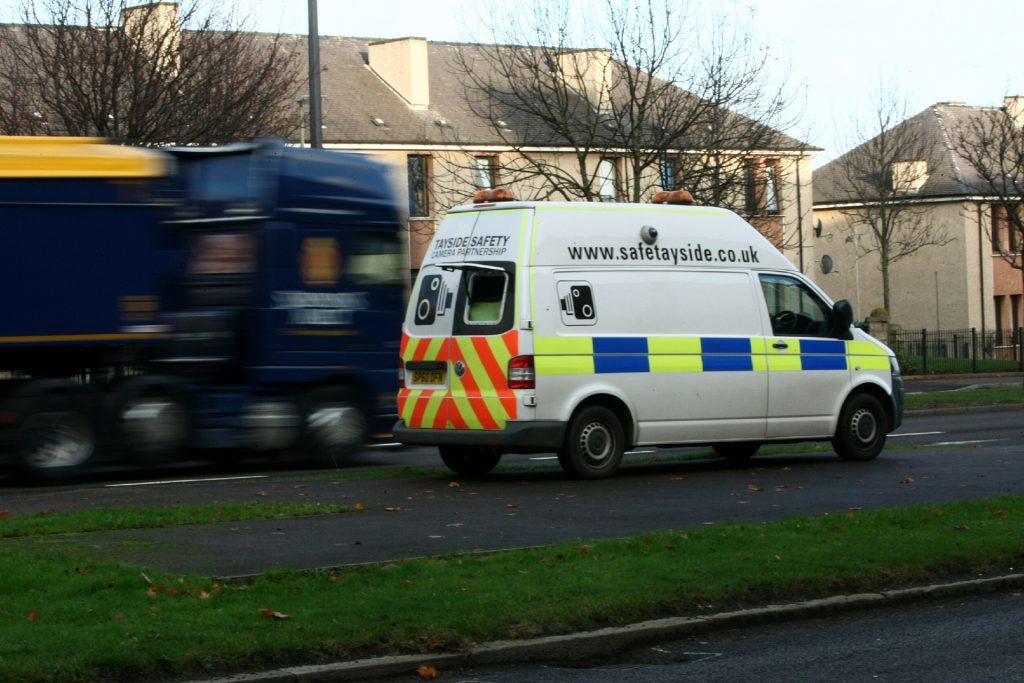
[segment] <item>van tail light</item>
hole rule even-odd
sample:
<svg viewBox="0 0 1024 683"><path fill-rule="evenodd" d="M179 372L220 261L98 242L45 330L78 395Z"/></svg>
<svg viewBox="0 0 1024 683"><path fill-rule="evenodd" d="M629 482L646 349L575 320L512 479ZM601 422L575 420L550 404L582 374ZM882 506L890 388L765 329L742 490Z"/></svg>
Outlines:
<svg viewBox="0 0 1024 683"><path fill-rule="evenodd" d="M403 359L399 358L398 375L399 389L406 389L405 374L405 367Z"/></svg>
<svg viewBox="0 0 1024 683"><path fill-rule="evenodd" d="M512 357L508 364L508 372L507 376L509 389L535 389L535 376L534 357L530 355Z"/></svg>

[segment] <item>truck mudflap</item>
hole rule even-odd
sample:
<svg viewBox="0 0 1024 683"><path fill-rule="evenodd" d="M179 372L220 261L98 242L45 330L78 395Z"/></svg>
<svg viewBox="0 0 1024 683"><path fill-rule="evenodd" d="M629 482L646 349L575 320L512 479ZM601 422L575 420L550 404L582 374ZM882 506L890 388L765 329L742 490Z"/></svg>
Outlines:
<svg viewBox="0 0 1024 683"><path fill-rule="evenodd" d="M407 427L404 420L400 420L394 425L393 432L396 440L406 445L431 446L449 445L454 446L490 446L507 453L552 452L558 450L562 445L567 426L566 422L541 420L531 421L509 421L502 430L419 429Z"/></svg>

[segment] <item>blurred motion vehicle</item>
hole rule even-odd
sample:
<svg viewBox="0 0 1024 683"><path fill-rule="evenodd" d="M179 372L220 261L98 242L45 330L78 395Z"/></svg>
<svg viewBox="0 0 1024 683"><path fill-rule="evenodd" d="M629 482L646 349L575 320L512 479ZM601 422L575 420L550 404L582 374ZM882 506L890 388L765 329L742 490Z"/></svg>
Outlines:
<svg viewBox="0 0 1024 683"><path fill-rule="evenodd" d="M208 148L139 149L114 146L87 138L0 138L0 299L0 461L37 480L65 476L96 459L118 458L148 465L170 460L193 448L290 452L336 464L368 439L387 438L396 416L396 361L405 291L401 217L384 168L371 160L329 151L290 148L275 140Z"/></svg>

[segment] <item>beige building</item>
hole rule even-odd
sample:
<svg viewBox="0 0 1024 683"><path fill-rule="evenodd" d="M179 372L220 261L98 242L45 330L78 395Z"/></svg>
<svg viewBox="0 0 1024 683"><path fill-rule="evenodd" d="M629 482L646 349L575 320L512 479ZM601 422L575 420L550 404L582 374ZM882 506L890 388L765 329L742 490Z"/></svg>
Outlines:
<svg viewBox="0 0 1024 683"><path fill-rule="evenodd" d="M572 172L577 161L575 150L528 120L489 121L475 115L467 103L467 83L459 77L459 57L481 60L480 45L439 43L413 37L385 41L323 36L319 41L322 70L323 143L326 148L368 154L388 162L394 170L395 185L409 214L411 267L415 272L438 224L449 207L468 202L478 188L509 185L517 197L525 199L559 199L536 173L519 172L516 165L526 152L537 161ZM724 163L739 171L744 181L733 191L734 205L785 252L795 264L812 265L810 155L817 150L775 131L769 130L773 145L724 155ZM598 177L601 201L620 201L631 178L622 151L612 146L593 149L586 159L588 169ZM576 94L583 99L608 97L609 52L601 50L572 53L575 72L582 75ZM674 169L683 155L706 154L702 149L668 150L647 195L673 183ZM508 144L509 131L523 130L528 141L517 149ZM293 36L297 53L305 49L305 36ZM303 118L305 102L299 102L295 113L299 121ZM307 130L297 132L295 142L308 140Z"/></svg>
<svg viewBox="0 0 1024 683"><path fill-rule="evenodd" d="M1022 98L1007 98L1007 108L972 107L959 103L939 103L900 124L920 127L929 143L925 159L904 159L893 164L888 178L902 199L931 229L945 233L950 241L942 246L927 246L890 266L891 322L907 330L938 329L1016 330L1023 322L1021 270L1013 268L1000 252L1019 253L1020 246L1007 228L1001 206L977 189L981 186L971 167L956 151L957 131L965 130L980 117L1006 116ZM833 298L848 298L853 304L856 318L863 319L884 302L877 254L863 255L865 245L871 244L866 225L859 225L856 216L865 206L844 180L843 155L814 172L814 249L819 259L829 256L834 269L826 275L816 268L815 279Z"/></svg>

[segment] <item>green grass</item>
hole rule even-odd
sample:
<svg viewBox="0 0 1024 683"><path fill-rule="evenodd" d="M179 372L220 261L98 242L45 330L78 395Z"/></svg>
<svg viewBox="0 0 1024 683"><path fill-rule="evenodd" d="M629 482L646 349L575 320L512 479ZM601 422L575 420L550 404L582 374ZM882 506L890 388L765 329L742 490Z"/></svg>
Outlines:
<svg viewBox="0 0 1024 683"><path fill-rule="evenodd" d="M353 509L349 506L330 504L287 502L270 502L266 503L228 503L216 505L189 505L160 507L100 508L60 512L55 510L27 515L14 515L5 510L0 510L0 538L107 530L153 528L190 524L205 524L221 522L283 518L342 513Z"/></svg>
<svg viewBox="0 0 1024 683"><path fill-rule="evenodd" d="M1013 372L1021 370L1021 364L1019 359L1010 360L978 359L974 361L970 358L927 357L927 370L924 364L924 358L920 356L899 356L899 357L901 367L906 374L920 373L935 374L975 373L994 372Z"/></svg>
<svg viewBox="0 0 1024 683"><path fill-rule="evenodd" d="M0 680L51 681L135 680L173 675L211 673L393 653L426 652L457 648L471 642L567 632L672 615L694 615L773 601L894 587L955 575L1006 571L1024 561L1024 497L1006 496L982 501L843 513L765 523L714 525L684 532L653 533L627 539L572 542L542 549L399 562L325 572L268 574L244 583L219 583L207 578L166 574L127 565L5 549L0 555Z"/></svg>
<svg viewBox="0 0 1024 683"><path fill-rule="evenodd" d="M1020 386L993 387L947 392L936 392L907 395L905 408L908 410L947 407L979 406L1018 403L1024 403L1024 388Z"/></svg>

